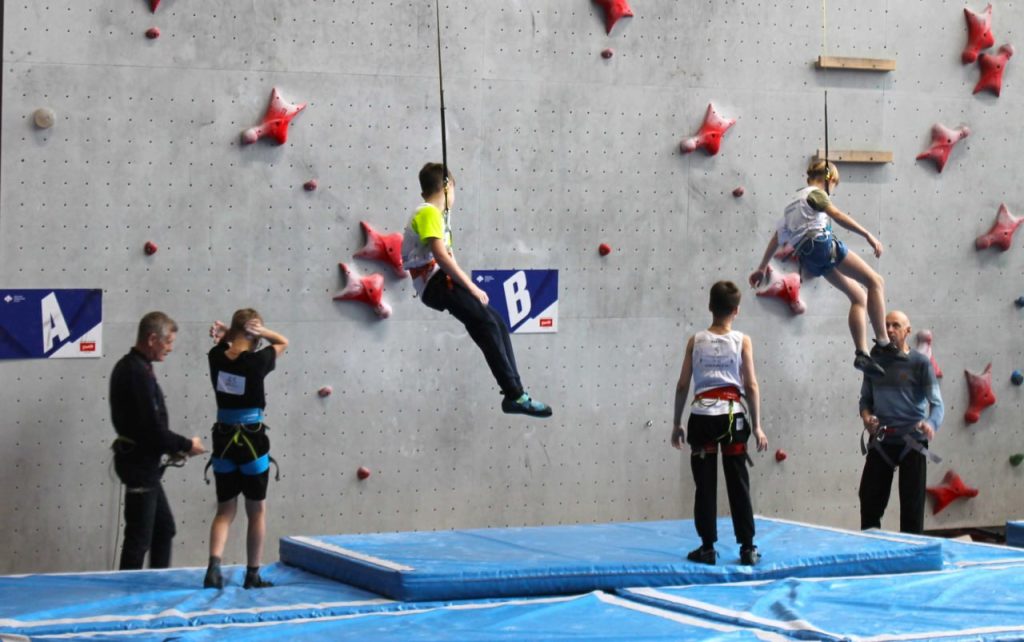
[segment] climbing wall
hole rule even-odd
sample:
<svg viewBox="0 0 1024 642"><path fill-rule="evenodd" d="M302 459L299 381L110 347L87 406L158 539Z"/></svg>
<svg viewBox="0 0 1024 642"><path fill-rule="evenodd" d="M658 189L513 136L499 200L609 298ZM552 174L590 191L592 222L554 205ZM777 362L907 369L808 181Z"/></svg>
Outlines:
<svg viewBox="0 0 1024 642"><path fill-rule="evenodd" d="M206 3L164 0L153 13L146 0L80 0L10 4L4 7L0 269L4 287L104 289L104 356L98 360L0 362L1 572L108 569L117 557L120 488L110 468L107 378L145 311L163 309L181 324L175 353L157 367L176 432L207 436L215 408L205 364L209 323L250 305L292 342L269 381L267 423L283 477L269 492L269 541L286 534L597 522L688 517L693 503L688 457L668 447L673 391L687 335L707 325L706 290L718 278L744 282L823 137L822 94L828 88L831 148L893 151L890 164L844 165L836 202L885 243L884 257L868 261L886 277L891 307L907 311L915 329L932 328L948 416L933 449L946 459L928 471L933 486L953 467L980 494L928 519L927 527L998 524L1023 514L1024 470L1010 466L1007 456L1024 450L1021 392L1009 375L1024 364L1019 342L1024 246L976 251L974 238L988 231L1001 204L1024 214L1019 182L1022 98L1014 59L1007 61L1001 91L973 93L980 66L960 63L967 32L962 3L943 0L874 0L818 6L799 2L641 1L607 33L604 10L587 0L546 3L441 2L449 161L459 185L453 218L457 256L465 268L558 268L561 306L558 334L515 336L518 361L530 392L555 406L554 419L539 422L500 414L498 393L477 350L456 322L423 306L386 264L352 257L365 243L360 220L385 233L400 231L419 198L416 172L441 152L433 2ZM853 369L844 298L821 281L803 283L804 315L745 288L738 328L753 336L770 449L752 468L754 506L762 514L849 527L859 525L858 373ZM203 564L214 495L194 461L164 476L178 524L176 564ZM344 284L338 262L382 276L390 319L359 303L331 300ZM247 145L241 133L262 123L275 87L287 103L304 103L280 145L268 138ZM681 153L680 142L697 134L709 104L735 122L716 153ZM978 373L991 361L997 402L968 427L965 368ZM972 132L953 149L943 170L914 157L930 146L935 122ZM814 59L828 55L896 59L896 72L816 71ZM994 6L995 47L1015 42L1024 27L1024 8L1001 1ZM241 524L229 544L227 562L244 561ZM54 111L51 128L33 124L38 107ZM852 250L868 258L866 242L841 231ZM895 495L884 526L897 527Z"/></svg>

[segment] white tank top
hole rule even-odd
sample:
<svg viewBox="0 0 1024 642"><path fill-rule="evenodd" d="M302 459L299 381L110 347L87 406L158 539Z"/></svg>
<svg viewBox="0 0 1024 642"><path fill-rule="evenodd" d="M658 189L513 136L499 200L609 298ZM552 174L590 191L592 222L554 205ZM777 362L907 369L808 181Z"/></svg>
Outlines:
<svg viewBox="0 0 1024 642"><path fill-rule="evenodd" d="M744 386L741 372L742 360L743 333L736 331L731 331L723 335L719 335L703 330L695 334L692 356L692 373L695 396L705 391L723 387L732 386L742 393ZM690 410L695 414L711 415L728 414L730 401L707 399L696 402ZM742 408L736 408L734 403L734 412L742 412Z"/></svg>
<svg viewBox="0 0 1024 642"><path fill-rule="evenodd" d="M821 189L812 185L799 190L796 198L785 208L783 216L778 226L779 240L782 245L788 243L795 246L806 236L816 237L830 227L830 217L825 213L814 210L808 201L808 196L815 190Z"/></svg>

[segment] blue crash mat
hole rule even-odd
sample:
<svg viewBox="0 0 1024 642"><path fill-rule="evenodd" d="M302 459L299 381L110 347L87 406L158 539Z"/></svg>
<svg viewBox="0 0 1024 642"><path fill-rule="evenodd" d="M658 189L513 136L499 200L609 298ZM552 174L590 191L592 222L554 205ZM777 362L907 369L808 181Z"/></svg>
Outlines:
<svg viewBox="0 0 1024 642"><path fill-rule="evenodd" d="M1024 548L1024 521L1008 521L1006 527L1006 541L1007 545L1019 548Z"/></svg>
<svg viewBox="0 0 1024 642"><path fill-rule="evenodd" d="M648 606L603 593L592 593L582 596L551 598L535 598L505 602L469 603L449 606L320 618L275 623L229 624L104 634L85 634L59 638L130 642L175 640L183 642L264 641L300 640L304 642L334 641L338 640L422 642L580 641L635 642L716 640L722 642L787 642L788 638L772 633L706 621ZM33 640L59 639L42 636Z"/></svg>
<svg viewBox="0 0 1024 642"><path fill-rule="evenodd" d="M912 574L810 579L801 578L722 585L624 589L619 594L649 605L676 610L681 613L742 626L753 626L803 639L826 640L890 640L913 641L1022 640L1024 636L1024 564L1001 566L980 566Z"/></svg>
<svg viewBox="0 0 1024 642"><path fill-rule="evenodd" d="M1024 563L1024 550L1019 550L1002 545L915 535L902 534L898 536L924 542L939 542L942 546L943 568L957 568L982 565L999 565ZM868 531L883 533L886 531Z"/></svg>
<svg viewBox="0 0 1024 642"><path fill-rule="evenodd" d="M757 567L738 566L738 551L729 518L719 519L719 565L709 566L685 561L685 553L700 544L691 520L430 532L414 532L283 538L280 544L280 559L294 566L399 600L420 601L568 594L627 587L714 583L785 577L811 577L936 570L943 567L939 542L915 540L885 533L862 533L760 517L756 519L757 541L763 556Z"/></svg>
<svg viewBox="0 0 1024 642"><path fill-rule="evenodd" d="M245 568L233 567L225 569L226 588L222 591L201 589L205 569L0 576L0 633L30 635L167 627L195 624L231 622L256 622L322 615L346 614L399 607L394 601L281 564L273 564L262 569L261 575L276 585L270 588L248 591L241 588Z"/></svg>

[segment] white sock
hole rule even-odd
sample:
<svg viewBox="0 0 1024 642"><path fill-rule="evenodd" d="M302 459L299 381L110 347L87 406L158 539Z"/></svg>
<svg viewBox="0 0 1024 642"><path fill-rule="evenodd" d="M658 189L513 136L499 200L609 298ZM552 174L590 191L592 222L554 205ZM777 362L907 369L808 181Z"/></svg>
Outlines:
<svg viewBox="0 0 1024 642"><path fill-rule="evenodd" d="M890 342L887 336L883 338L876 338L875 340L878 345L882 347L883 347L889 344Z"/></svg>

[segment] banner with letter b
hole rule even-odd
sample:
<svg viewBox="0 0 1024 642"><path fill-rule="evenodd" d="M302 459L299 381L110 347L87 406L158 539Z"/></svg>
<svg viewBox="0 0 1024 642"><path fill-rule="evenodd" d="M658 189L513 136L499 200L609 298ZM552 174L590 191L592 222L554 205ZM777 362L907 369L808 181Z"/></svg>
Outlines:
<svg viewBox="0 0 1024 642"><path fill-rule="evenodd" d="M558 271L553 269L541 270L473 270L472 280L488 295L491 307L501 314L512 333L557 333L558 319Z"/></svg>

